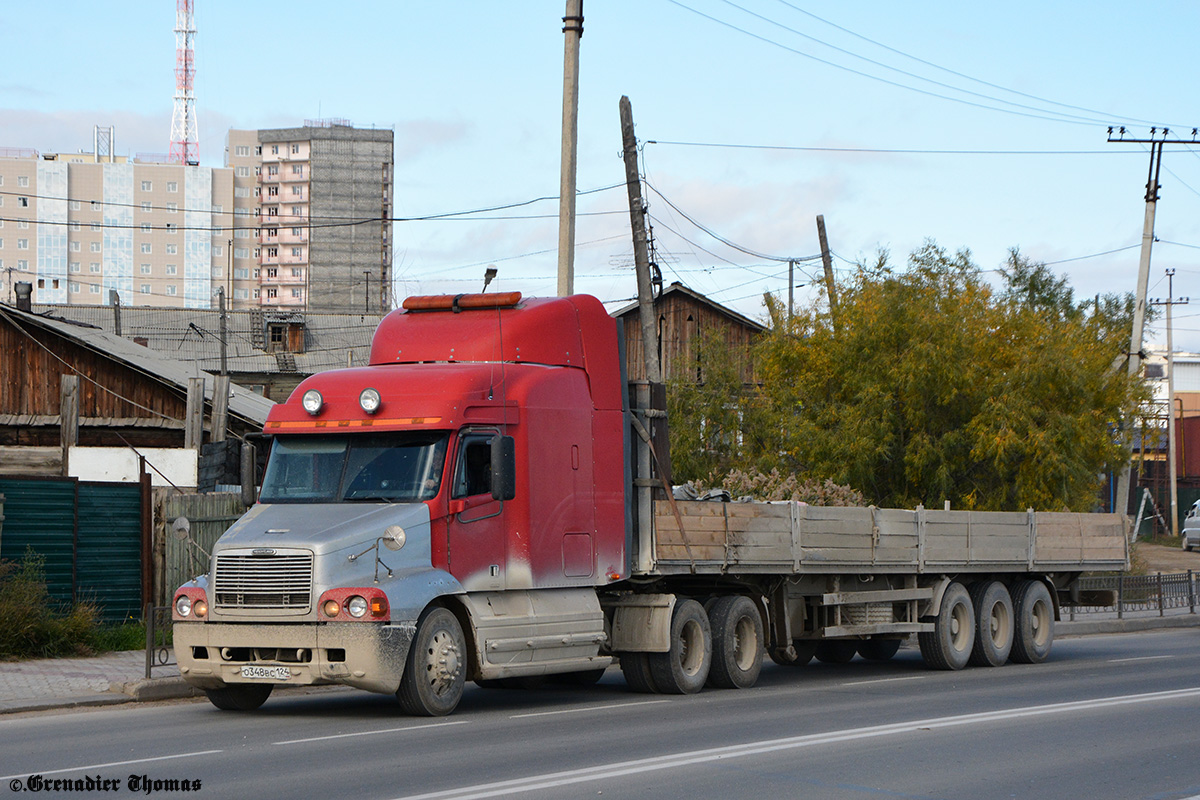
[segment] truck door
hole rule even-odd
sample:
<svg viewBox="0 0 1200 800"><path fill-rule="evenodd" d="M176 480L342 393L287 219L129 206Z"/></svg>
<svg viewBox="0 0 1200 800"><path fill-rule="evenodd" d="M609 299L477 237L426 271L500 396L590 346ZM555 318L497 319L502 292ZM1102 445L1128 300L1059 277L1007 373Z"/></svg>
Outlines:
<svg viewBox="0 0 1200 800"><path fill-rule="evenodd" d="M447 524L448 538L448 557L450 573L469 591L500 590L505 588L506 558L503 504L491 496L490 442L497 431L467 431L459 436L452 481Z"/></svg>

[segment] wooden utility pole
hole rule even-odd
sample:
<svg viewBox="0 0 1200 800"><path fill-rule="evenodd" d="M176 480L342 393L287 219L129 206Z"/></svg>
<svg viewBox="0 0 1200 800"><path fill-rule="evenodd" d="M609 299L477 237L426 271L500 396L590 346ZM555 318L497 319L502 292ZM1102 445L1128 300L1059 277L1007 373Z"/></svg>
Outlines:
<svg viewBox="0 0 1200 800"><path fill-rule="evenodd" d="M562 128L562 142L560 176L559 252L557 289L559 297L574 294L574 266L578 114L578 86L580 41L583 33L583 0L566 0L566 12L563 18L565 39Z"/></svg>
<svg viewBox="0 0 1200 800"><path fill-rule="evenodd" d="M200 450L203 440L204 386L205 381L203 377L193 377L188 379L186 410L185 414L184 443L184 448Z"/></svg>
<svg viewBox="0 0 1200 800"><path fill-rule="evenodd" d="M1175 298L1173 294L1173 281L1174 269L1166 269L1168 281L1168 296L1166 300L1154 300L1151 305L1162 305L1166 307L1167 353L1168 419L1168 448L1171 530L1172 536L1179 536L1179 518L1177 480L1177 444L1175 410L1173 341L1172 309L1175 304L1188 304L1188 298Z"/></svg>
<svg viewBox="0 0 1200 800"><path fill-rule="evenodd" d="M69 476L69 454L70 448L78 444L79 415L79 375L62 375L60 381L60 436L62 471L63 476Z"/></svg>
<svg viewBox="0 0 1200 800"><path fill-rule="evenodd" d="M817 215L816 220L827 291L832 322L836 332L838 313L838 301L832 266L830 249L829 249L823 215Z"/></svg>
<svg viewBox="0 0 1200 800"><path fill-rule="evenodd" d="M228 423L228 414L230 387L230 377L226 374L215 377L212 405L211 427L210 442L223 442L226 438L226 430Z"/></svg>
<svg viewBox="0 0 1200 800"><path fill-rule="evenodd" d="M224 287L218 287L217 292L219 300L219 328L220 350L220 375L224 376L228 376L227 363L227 328L226 297Z"/></svg>
<svg viewBox="0 0 1200 800"><path fill-rule="evenodd" d="M639 315L641 327L646 381L661 382L658 346L657 327L654 312L646 230L644 216L645 211L641 193L636 140L630 100L623 95L619 104L622 134L622 141L631 223L638 294Z"/></svg>

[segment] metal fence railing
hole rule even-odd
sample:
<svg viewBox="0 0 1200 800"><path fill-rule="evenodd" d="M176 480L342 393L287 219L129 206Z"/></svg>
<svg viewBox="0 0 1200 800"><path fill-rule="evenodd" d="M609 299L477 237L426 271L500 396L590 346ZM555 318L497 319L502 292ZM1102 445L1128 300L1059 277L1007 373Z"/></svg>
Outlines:
<svg viewBox="0 0 1200 800"><path fill-rule="evenodd" d="M1098 592L1107 591L1113 593L1114 601L1111 605L1073 605L1069 607L1070 619L1075 619L1077 614L1106 613L1115 612L1118 618L1123 618L1127 612L1156 612L1162 617L1167 610L1188 608L1191 614L1196 612L1199 574L1190 570L1184 573L1143 575L1125 575L1084 577L1079 580L1079 589L1083 592Z"/></svg>
<svg viewBox="0 0 1200 800"><path fill-rule="evenodd" d="M172 648L171 631L172 621L171 606L156 606L148 603L145 610L146 643L145 660L145 678L150 679L154 668L174 667L176 663Z"/></svg>

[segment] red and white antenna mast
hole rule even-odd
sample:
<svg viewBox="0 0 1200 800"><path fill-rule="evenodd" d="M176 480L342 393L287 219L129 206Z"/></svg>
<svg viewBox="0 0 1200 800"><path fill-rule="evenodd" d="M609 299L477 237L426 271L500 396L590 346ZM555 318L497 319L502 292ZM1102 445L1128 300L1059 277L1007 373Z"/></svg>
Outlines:
<svg viewBox="0 0 1200 800"><path fill-rule="evenodd" d="M198 163L198 131L193 84L195 72L194 59L194 38L196 33L193 9L193 0L176 0L177 8L175 29L177 50L177 59L175 71L176 79L169 159L172 163Z"/></svg>

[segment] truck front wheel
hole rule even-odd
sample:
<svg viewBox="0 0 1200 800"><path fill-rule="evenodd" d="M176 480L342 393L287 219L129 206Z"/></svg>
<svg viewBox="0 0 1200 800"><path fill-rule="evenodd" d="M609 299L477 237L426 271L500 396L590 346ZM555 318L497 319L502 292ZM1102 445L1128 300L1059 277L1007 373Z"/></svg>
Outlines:
<svg viewBox="0 0 1200 800"><path fill-rule="evenodd" d="M231 684L222 688L205 690L205 694L213 705L222 710L233 711L251 711L261 707L271 694L274 685L268 684Z"/></svg>
<svg viewBox="0 0 1200 800"><path fill-rule="evenodd" d="M461 626L454 614L445 608L435 607L426 611L418 623L416 635L409 651L397 696L403 710L409 714L419 716L444 716L454 711L464 694L466 646Z"/></svg>

